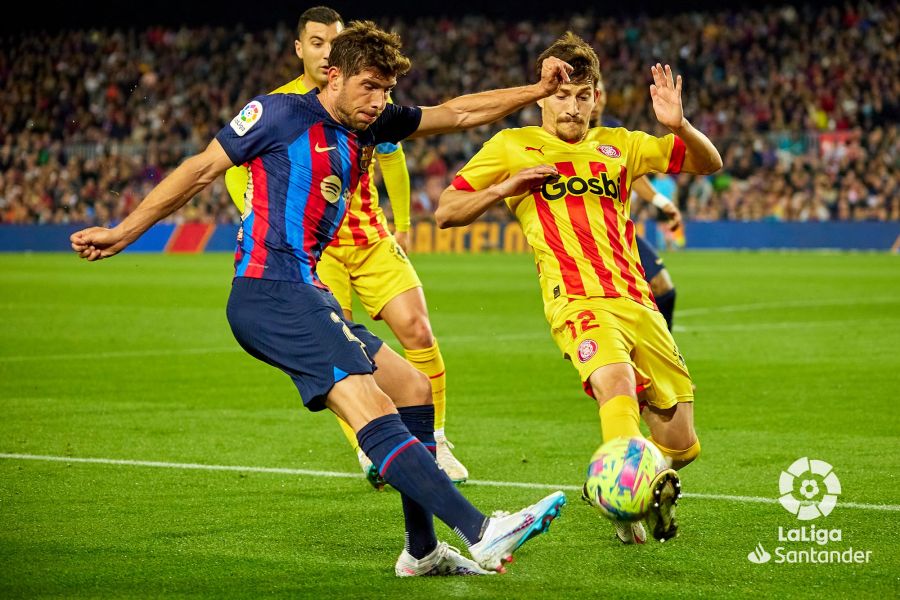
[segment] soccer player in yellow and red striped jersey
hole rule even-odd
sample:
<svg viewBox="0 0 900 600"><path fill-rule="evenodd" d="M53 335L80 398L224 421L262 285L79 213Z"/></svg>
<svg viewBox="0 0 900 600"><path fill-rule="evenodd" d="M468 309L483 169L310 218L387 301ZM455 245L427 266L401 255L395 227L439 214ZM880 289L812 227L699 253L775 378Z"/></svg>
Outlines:
<svg viewBox="0 0 900 600"><path fill-rule="evenodd" d="M349 202L345 218L317 265L317 275L333 293L348 320L352 320L352 303L351 290L356 292L368 314L387 323L403 347L406 359L429 379L435 412L435 435L437 460L441 467L455 483L468 479L468 471L453 454L444 430L446 417L446 373L441 351L433 335L421 282L406 254L410 225L410 188L405 156L400 144L385 143L376 147L373 160ZM341 16L331 8L320 6L308 9L300 17L294 51L303 64L303 74L270 93L275 94L305 94L326 84L329 52L332 39L344 28ZM234 167L225 173L226 188L243 215L249 177L246 167ZM384 485L371 462L359 446L355 432L347 423L338 419L344 433L356 453L362 469L370 483L378 490ZM395 234L389 232L374 180L376 160L379 165L392 206Z"/></svg>
<svg viewBox="0 0 900 600"><path fill-rule="evenodd" d="M693 425L693 391L687 367L656 305L639 260L628 202L633 181L648 173L711 173L721 168L721 159L713 144L684 118L681 99L681 77L674 78L668 65L651 67L654 83L650 89L656 118L673 133L660 138L622 128L588 127L597 94L599 60L591 47L572 33L567 33L541 55L557 57L574 67L569 83L561 86L555 94L538 102L542 111L542 126L503 130L490 139L462 169L441 196L435 219L441 227L466 225L503 200L520 223L535 256L546 316L557 344L578 371L586 391L598 401L603 442L620 437L642 437L639 425L641 415L636 386L642 385L643 416L652 439L676 470L698 456L700 447ZM646 518L655 538L663 540L675 535L674 507L680 484L674 469L662 472L653 483L660 500ZM641 524L616 523L617 534L624 543L644 542L645 533Z"/></svg>

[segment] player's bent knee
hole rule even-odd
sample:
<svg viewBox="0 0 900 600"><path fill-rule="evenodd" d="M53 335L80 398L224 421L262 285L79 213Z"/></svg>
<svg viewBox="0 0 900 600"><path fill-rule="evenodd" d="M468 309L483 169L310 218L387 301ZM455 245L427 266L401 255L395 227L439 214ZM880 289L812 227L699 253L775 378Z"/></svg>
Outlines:
<svg viewBox="0 0 900 600"><path fill-rule="evenodd" d="M434 338L432 329L428 317L424 315L414 315L407 320L402 326L403 331L398 333L398 337L401 337L404 348L412 350L430 348L434 343Z"/></svg>
<svg viewBox="0 0 900 600"><path fill-rule="evenodd" d="M588 380L594 397L600 406L616 396L628 396L636 399L636 380L633 368L628 363L617 363L600 367L592 373Z"/></svg>
<svg viewBox="0 0 900 600"><path fill-rule="evenodd" d="M651 440L666 458L672 468L679 469L691 463L699 456L701 449L699 438L694 435L694 442L684 449L672 449L661 445L655 440Z"/></svg>
<svg viewBox="0 0 900 600"><path fill-rule="evenodd" d="M369 422L379 417L396 412L390 397L378 387L371 375L350 375L335 384L326 397L326 407L344 420L356 431Z"/></svg>
<svg viewBox="0 0 900 600"><path fill-rule="evenodd" d="M591 389L599 407L601 407L613 398L620 396L629 396L635 397L635 391L633 387L630 388L626 382L619 384L606 384L602 386L595 385L591 383Z"/></svg>

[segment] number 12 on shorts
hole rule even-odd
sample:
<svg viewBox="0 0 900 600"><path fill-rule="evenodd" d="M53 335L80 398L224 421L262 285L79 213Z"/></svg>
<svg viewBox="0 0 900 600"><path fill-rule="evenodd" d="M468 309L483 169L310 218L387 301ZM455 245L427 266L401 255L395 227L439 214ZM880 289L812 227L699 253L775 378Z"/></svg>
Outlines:
<svg viewBox="0 0 900 600"><path fill-rule="evenodd" d="M580 325L580 332L584 333L592 329L599 328L599 325L594 322L596 318L593 312L589 310L584 310L577 315L577 323L567 319L565 325L569 331L573 340L577 339L579 333L578 328Z"/></svg>

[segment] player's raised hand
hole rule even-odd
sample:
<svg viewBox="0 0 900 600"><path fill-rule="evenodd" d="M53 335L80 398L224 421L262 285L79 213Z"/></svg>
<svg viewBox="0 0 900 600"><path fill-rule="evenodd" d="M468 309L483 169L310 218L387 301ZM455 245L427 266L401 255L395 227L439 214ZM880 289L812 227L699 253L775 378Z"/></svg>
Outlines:
<svg viewBox="0 0 900 600"><path fill-rule="evenodd" d="M569 75L573 70L572 66L558 58L554 57L548 57L542 61L540 86L545 93L545 97L555 93L560 85L570 81Z"/></svg>
<svg viewBox="0 0 900 600"><path fill-rule="evenodd" d="M559 175L557 168L553 165L539 165L539 166L523 169L508 179L496 185L494 189L502 198L511 198L539 188L543 184L545 180Z"/></svg>
<svg viewBox="0 0 900 600"><path fill-rule="evenodd" d="M682 77L679 75L675 78L669 65L663 66L659 63L650 68L654 81L650 86L650 92L654 110L658 121L671 129L680 128L683 124L684 116L681 96L682 88Z"/></svg>
<svg viewBox="0 0 900 600"><path fill-rule="evenodd" d="M127 245L119 234L115 230L98 227L93 227L76 232L70 236L71 247L80 257L90 261L94 261L113 256L124 249Z"/></svg>

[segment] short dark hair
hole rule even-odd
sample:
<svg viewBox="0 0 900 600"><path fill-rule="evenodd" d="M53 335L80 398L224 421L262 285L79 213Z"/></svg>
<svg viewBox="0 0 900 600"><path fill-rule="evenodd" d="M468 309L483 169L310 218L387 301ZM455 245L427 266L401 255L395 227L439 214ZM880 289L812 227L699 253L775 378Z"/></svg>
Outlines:
<svg viewBox="0 0 900 600"><path fill-rule="evenodd" d="M396 33L389 33L380 29L371 21L354 21L334 38L329 55L329 65L338 68L345 77L351 77L367 69L374 69L384 76L391 77L398 77L407 73L411 65L410 61L401 51L402 44L400 36Z"/></svg>
<svg viewBox="0 0 900 600"><path fill-rule="evenodd" d="M590 45L571 31L567 31L564 35L559 38L538 57L536 64L536 70L539 78L543 61L547 58L554 57L561 59L573 67L573 71L570 75L570 81L574 83L593 83L595 87L602 80L599 65L599 60L596 53Z"/></svg>
<svg viewBox="0 0 900 600"><path fill-rule="evenodd" d="M344 24L342 17L337 11L331 8L323 6L316 6L308 9L302 13L299 19L297 27L297 39L301 38L304 30L307 23L312 22L328 25L337 22Z"/></svg>

